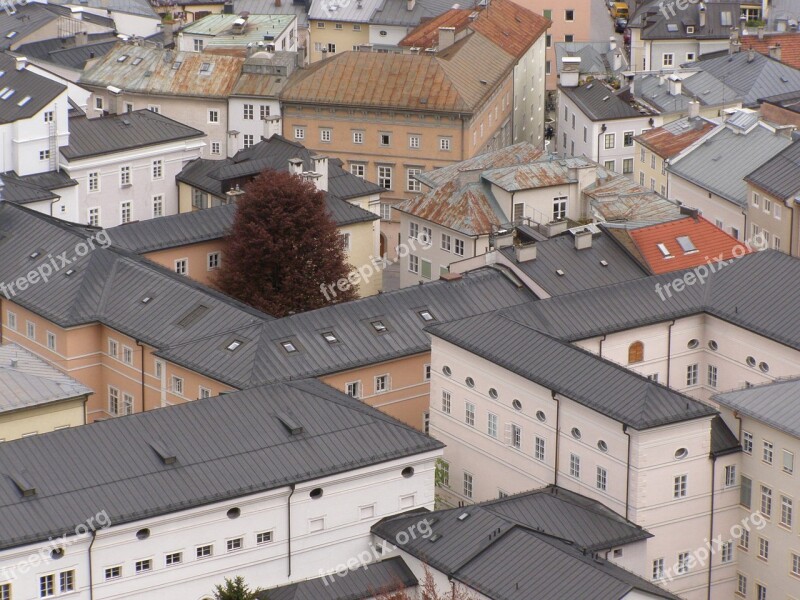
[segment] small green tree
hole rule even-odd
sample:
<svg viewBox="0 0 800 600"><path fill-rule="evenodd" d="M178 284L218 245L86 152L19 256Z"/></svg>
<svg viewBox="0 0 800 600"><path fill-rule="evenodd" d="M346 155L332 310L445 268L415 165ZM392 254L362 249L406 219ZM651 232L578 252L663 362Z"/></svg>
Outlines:
<svg viewBox="0 0 800 600"><path fill-rule="evenodd" d="M214 595L215 600L258 600L257 595L263 591L259 588L251 591L245 582L243 577L237 576L233 580L226 578L224 586L220 585L215 586ZM267 600L266 596L262 596L261 600Z"/></svg>

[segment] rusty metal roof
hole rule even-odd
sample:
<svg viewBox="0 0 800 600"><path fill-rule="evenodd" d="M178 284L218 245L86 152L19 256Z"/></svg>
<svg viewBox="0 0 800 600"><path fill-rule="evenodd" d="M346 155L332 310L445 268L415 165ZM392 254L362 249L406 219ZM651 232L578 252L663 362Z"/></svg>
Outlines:
<svg viewBox="0 0 800 600"><path fill-rule="evenodd" d="M605 172L606 177L601 177L604 171L603 167L598 167L598 180L593 184L584 188L583 193L589 200L592 210L600 220L609 221L634 221L661 222L677 218L681 215L678 203L663 197L651 190L635 183L626 176Z"/></svg>
<svg viewBox="0 0 800 600"><path fill-rule="evenodd" d="M715 127L714 123L701 117L691 118L685 117L661 127L650 129L634 139L662 158L672 158L687 148Z"/></svg>
<svg viewBox="0 0 800 600"><path fill-rule="evenodd" d="M168 50L125 43L120 43L94 65L85 71L79 81L80 85L99 87L115 86L132 93L217 98L227 98L231 93L238 79L245 59L240 57Z"/></svg>
<svg viewBox="0 0 800 600"><path fill-rule="evenodd" d="M486 97L494 91L514 65L516 59L483 36L475 32L434 56L390 53L346 52L316 63L295 73L281 95L281 99L286 102L356 106L369 106L410 110L456 112L469 113L479 106Z"/></svg>
<svg viewBox="0 0 800 600"><path fill-rule="evenodd" d="M574 169L592 166L596 163L581 157L561 157L551 154L545 158L534 162L490 170L482 173L482 178L509 192L568 184L577 182L577 174Z"/></svg>
<svg viewBox="0 0 800 600"><path fill-rule="evenodd" d="M415 28L404 38L398 44L398 46L424 48L432 48L438 45L438 33L440 27L454 27L458 33L470 23L470 15L475 14L479 11L483 10L483 7L477 7L473 9L452 8L437 17L425 21Z"/></svg>

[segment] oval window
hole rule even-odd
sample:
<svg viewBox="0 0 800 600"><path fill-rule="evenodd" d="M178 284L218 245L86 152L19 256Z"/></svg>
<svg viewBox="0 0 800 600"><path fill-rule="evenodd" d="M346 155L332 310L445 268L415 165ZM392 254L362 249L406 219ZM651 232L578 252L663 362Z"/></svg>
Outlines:
<svg viewBox="0 0 800 600"><path fill-rule="evenodd" d="M708 347L713 351L719 350L718 349L718 343L714 340L710 340L708 343Z"/></svg>
<svg viewBox="0 0 800 600"><path fill-rule="evenodd" d="M236 507L229 509L227 512L227 517L230 519L234 519L239 517L241 513L240 509L237 507Z"/></svg>
<svg viewBox="0 0 800 600"><path fill-rule="evenodd" d="M147 539L150 535L150 531L147 527L142 529L138 530L136 534L137 539L142 540L143 540Z"/></svg>
<svg viewBox="0 0 800 600"><path fill-rule="evenodd" d="M443 374L447 376L450 376L452 373L451 369L449 366L445 365L442 369Z"/></svg>
<svg viewBox="0 0 800 600"><path fill-rule="evenodd" d="M494 399L497 399L498 397L498 393L496 389L494 388L490 388L489 391L489 396Z"/></svg>
<svg viewBox="0 0 800 600"><path fill-rule="evenodd" d="M474 388L475 383L472 377L467 377L465 381L466 385L471 388Z"/></svg>
<svg viewBox="0 0 800 600"><path fill-rule="evenodd" d="M762 362L760 363L759 364L759 368L762 372L767 373L769 372L769 366L767 363L763 362Z"/></svg>
<svg viewBox="0 0 800 600"><path fill-rule="evenodd" d="M50 554L52 559L56 560L61 558L65 555L65 551L63 547L59 547L53 549Z"/></svg>
<svg viewBox="0 0 800 600"><path fill-rule="evenodd" d="M699 340L697 339L692 339L688 342L687 347L690 349L694 349L698 347L699 345Z"/></svg>
<svg viewBox="0 0 800 600"><path fill-rule="evenodd" d="M675 455L674 455L676 459L681 459L686 458L687 455L688 457L688 449L684 447L683 447L676 450Z"/></svg>
<svg viewBox="0 0 800 600"><path fill-rule="evenodd" d="M520 400L516 399L515 398L512 402L512 406L515 410L520 411L522 410L522 405Z"/></svg>
<svg viewBox="0 0 800 600"><path fill-rule="evenodd" d="M573 427L571 431L572 436L576 439L581 439L581 432L577 427Z"/></svg>
<svg viewBox="0 0 800 600"><path fill-rule="evenodd" d="M544 422L546 421L546 416L544 412L540 410L536 412L536 416L539 421Z"/></svg>
<svg viewBox="0 0 800 600"><path fill-rule="evenodd" d="M597 444L598 449L602 451L603 452L607 452L608 448L607 443L603 440L599 440Z"/></svg>
<svg viewBox="0 0 800 600"><path fill-rule="evenodd" d="M318 499L322 497L323 493L323 492L322 488L314 488L309 494L310 498L314 499Z"/></svg>
<svg viewBox="0 0 800 600"><path fill-rule="evenodd" d="M409 466L409 467L404 468L401 473L404 478L409 478L413 476L415 471L413 467Z"/></svg>
<svg viewBox="0 0 800 600"><path fill-rule="evenodd" d="M750 356L749 355L746 359L746 364L751 367L755 367L756 365L756 361L754 357Z"/></svg>

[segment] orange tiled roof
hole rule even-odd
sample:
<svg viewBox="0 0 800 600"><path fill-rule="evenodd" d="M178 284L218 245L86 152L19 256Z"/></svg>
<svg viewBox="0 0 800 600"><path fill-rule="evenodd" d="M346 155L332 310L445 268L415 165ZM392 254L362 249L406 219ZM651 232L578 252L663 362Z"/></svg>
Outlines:
<svg viewBox="0 0 800 600"><path fill-rule="evenodd" d="M631 230L630 235L653 274L660 274L694 267L706 264L717 265L715 261L720 255L726 260L750 252L741 242L717 227L703 217L696 219L689 216L681 219ZM676 239L683 236L687 236L697 250L693 252L686 252ZM673 258L666 258L657 245L663 244Z"/></svg>
<svg viewBox="0 0 800 600"><path fill-rule="evenodd" d="M549 20L517 4L511 0L492 0L488 8L479 10L467 9L452 9L433 19L420 24L401 41L399 45L426 48L437 46L439 27L455 27L457 32L468 27L473 31L480 32L494 43L517 58L521 58L530 47L546 30L551 25ZM477 12L477 17L471 22L469 18L473 12Z"/></svg>
<svg viewBox="0 0 800 600"><path fill-rule="evenodd" d="M690 127L684 131L675 132L674 127L664 126L652 129L636 137L636 140L662 158L672 158L687 148L714 128L715 124L706 120L698 120L696 127Z"/></svg>
<svg viewBox="0 0 800 600"><path fill-rule="evenodd" d="M764 55L769 55L769 46L781 45L781 62L791 67L800 69L800 32L793 32L791 33L768 33L764 35L763 39L759 40L757 35L747 35L740 38L742 51L744 51L750 48Z"/></svg>

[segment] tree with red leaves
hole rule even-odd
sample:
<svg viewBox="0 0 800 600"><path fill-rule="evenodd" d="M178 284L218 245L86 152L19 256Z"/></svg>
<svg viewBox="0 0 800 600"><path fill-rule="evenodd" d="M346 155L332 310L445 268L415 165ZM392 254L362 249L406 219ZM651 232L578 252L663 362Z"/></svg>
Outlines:
<svg viewBox="0 0 800 600"><path fill-rule="evenodd" d="M314 184L286 171L265 170L245 187L245 193L240 197L233 225L225 244L223 266L217 273L214 283L221 291L271 315L278 317L322 307L332 302L347 301L357 297L355 287L339 291L332 299L321 292L322 287L346 279L352 268L346 261L344 246L336 226L326 208L324 192L317 190Z"/></svg>
<svg viewBox="0 0 800 600"><path fill-rule="evenodd" d="M425 565L423 578L417 590L409 592L401 581L394 582L388 591L374 593L375 600L475 600L475 597L464 587L459 584L454 582L452 590L445 592L440 592L434 580L433 575L427 565Z"/></svg>

